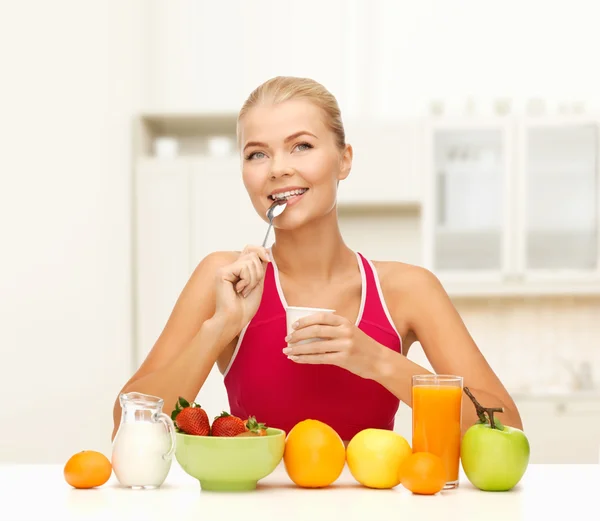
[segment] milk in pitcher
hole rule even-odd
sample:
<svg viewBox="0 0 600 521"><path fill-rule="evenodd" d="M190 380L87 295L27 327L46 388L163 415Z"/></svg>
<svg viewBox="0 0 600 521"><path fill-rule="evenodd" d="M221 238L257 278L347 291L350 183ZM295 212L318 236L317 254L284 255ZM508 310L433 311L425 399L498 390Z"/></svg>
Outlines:
<svg viewBox="0 0 600 521"><path fill-rule="evenodd" d="M175 438L173 422L166 414L162 413L162 399L138 393L130 393L121 397L122 411L122 419L113 443L112 458L112 464L114 472L121 485L133 488L155 488L161 486L169 473L175 448Z"/></svg>

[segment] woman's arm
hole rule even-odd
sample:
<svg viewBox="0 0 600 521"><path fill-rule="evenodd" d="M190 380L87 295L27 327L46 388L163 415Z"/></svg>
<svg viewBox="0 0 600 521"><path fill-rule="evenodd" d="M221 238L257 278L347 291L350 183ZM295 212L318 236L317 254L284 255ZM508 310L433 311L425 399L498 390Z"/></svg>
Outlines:
<svg viewBox="0 0 600 521"><path fill-rule="evenodd" d="M446 292L436 277L426 269L394 263L382 284L390 312L396 324L403 322L409 331L416 337L436 374L452 374L462 376L465 386L469 387L480 403L486 407L503 407L505 412L496 414L499 420L506 425L522 429L522 422L515 403L478 348ZM395 352L383 348L378 350L376 367L373 378L411 407L411 377L415 374L427 374L431 372ZM466 398L463 402L463 432L478 420L473 403Z"/></svg>
<svg viewBox="0 0 600 521"><path fill-rule="evenodd" d="M232 252L217 252L208 256L198 265L179 297L163 331L145 360L120 392L134 391L157 396L164 399L166 413L170 412L169 407L173 406L181 395L189 401L194 400L224 348L233 342L238 333L231 328L225 316L215 315L215 277L219 268L234 261L239 254ZM121 407L117 396L113 411L113 440L120 423Z"/></svg>
<svg viewBox="0 0 600 521"><path fill-rule="evenodd" d="M521 418L514 402L477 347L447 294L435 276L427 270L399 263L377 263L383 266L378 272L386 302L398 331L408 332L408 338L419 341L435 373L463 376L464 386L469 387L479 402L486 408L502 407L505 411L496 415L503 424L522 429ZM318 313L298 320L293 332L285 338L288 345L282 352L298 364L327 364L336 365L364 378L375 380L408 405L412 407L411 388L412 376L416 374L431 374L428 370L409 360L402 354L381 345L343 317L330 313ZM475 409L470 400L463 400L462 432L478 421ZM322 339L302 345L301 340ZM410 342L405 340L405 352Z"/></svg>

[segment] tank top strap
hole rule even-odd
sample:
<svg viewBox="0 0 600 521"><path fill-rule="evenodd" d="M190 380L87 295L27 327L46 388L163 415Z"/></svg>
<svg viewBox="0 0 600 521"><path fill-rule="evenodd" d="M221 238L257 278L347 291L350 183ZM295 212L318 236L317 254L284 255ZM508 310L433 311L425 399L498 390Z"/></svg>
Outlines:
<svg viewBox="0 0 600 521"><path fill-rule="evenodd" d="M275 270L272 262L269 262L266 267L265 274L262 298L258 309L252 320L250 322L249 326L253 323L257 323L272 319L280 315L285 315L285 309L281 301L277 285Z"/></svg>
<svg viewBox="0 0 600 521"><path fill-rule="evenodd" d="M396 328L386 303L376 269L372 262L358 252L358 254L362 262L366 280L366 296L362 319L372 324L377 324L382 327L395 334L401 342L401 337Z"/></svg>

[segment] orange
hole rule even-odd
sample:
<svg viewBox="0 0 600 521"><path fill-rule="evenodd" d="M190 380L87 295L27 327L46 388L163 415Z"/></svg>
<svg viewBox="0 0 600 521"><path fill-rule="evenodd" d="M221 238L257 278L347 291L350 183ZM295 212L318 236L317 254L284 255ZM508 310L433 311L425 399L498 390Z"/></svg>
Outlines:
<svg viewBox="0 0 600 521"><path fill-rule="evenodd" d="M316 488L325 487L336 481L341 474L345 465L346 453L344 443L336 431L328 425L318 420L308 419L296 424L287 435L283 459L286 471L291 480L298 486L308 488Z"/></svg>
<svg viewBox="0 0 600 521"><path fill-rule="evenodd" d="M98 487L107 482L111 475L112 471L112 465L106 456L99 452L90 450L75 453L66 463L64 469L64 475L66 482L75 488L83 489L88 488Z"/></svg>
<svg viewBox="0 0 600 521"><path fill-rule="evenodd" d="M442 490L446 482L446 473L444 465L440 457L431 453L425 452L417 452L406 458L399 468L399 476L401 484L406 488L415 494L432 495Z"/></svg>

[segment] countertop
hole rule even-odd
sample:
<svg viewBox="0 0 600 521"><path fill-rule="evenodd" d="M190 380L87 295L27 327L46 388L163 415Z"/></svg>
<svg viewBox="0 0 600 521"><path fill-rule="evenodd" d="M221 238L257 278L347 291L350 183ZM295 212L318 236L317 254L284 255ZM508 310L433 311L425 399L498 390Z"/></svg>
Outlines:
<svg viewBox="0 0 600 521"><path fill-rule="evenodd" d="M600 465L530 465L521 482L510 492L488 493L477 490L461 474L461 484L458 489L442 492L435 496L415 496L401 486L388 490L372 490L357 485L346 467L342 475L332 487L318 490L301 489L294 486L281 465L252 492L234 493L201 492L198 482L186 474L174 460L169 476L161 488L153 490L132 490L121 488L113 474L108 482L98 489L75 490L64 481L62 465L0 465L0 520L13 521L88 520L109 521L142 520L146 521L175 519L181 521L262 519L272 521L276 519L288 521L313 519L370 520L396 519L400 520L471 521L506 521L537 520L564 515L571 519L576 507L588 516L597 511L597 496L600 489Z"/></svg>

